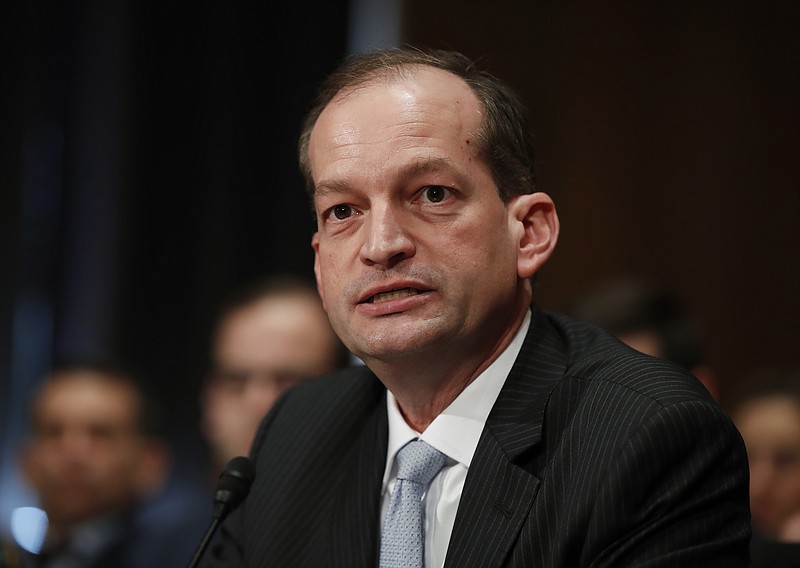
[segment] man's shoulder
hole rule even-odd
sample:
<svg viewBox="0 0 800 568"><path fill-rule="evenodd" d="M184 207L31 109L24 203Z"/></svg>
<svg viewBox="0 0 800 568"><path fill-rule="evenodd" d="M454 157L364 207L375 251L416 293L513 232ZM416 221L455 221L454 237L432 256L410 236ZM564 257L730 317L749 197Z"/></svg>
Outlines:
<svg viewBox="0 0 800 568"><path fill-rule="evenodd" d="M299 404L306 405L320 402L329 407L334 407L340 404L350 405L362 402L373 403L385 390L382 384L366 366L360 365L353 365L329 374L301 382L287 392L284 398L291 404Z"/></svg>
<svg viewBox="0 0 800 568"><path fill-rule="evenodd" d="M664 404L695 400L713 402L711 396L696 378L687 370L667 360L643 354L629 347L599 328L560 314L548 313L547 316L563 339L566 352L564 380L584 382L587 388L594 390L625 390Z"/></svg>

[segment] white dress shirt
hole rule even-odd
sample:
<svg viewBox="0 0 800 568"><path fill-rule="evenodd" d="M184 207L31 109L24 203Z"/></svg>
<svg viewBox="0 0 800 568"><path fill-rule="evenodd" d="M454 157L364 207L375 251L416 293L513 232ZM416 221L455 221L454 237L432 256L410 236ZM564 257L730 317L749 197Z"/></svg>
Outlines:
<svg viewBox="0 0 800 568"><path fill-rule="evenodd" d="M391 392L387 391L387 400L389 435L387 457L381 496L381 526L390 502L396 480L397 470L395 455L409 441L420 438L447 456L446 465L433 480L425 496L425 568L442 568L444 563L461 495L468 470L489 414L518 355L530 324L531 314L529 310L522 324L511 342L494 362L459 394L457 398L440 414L433 421L423 433L418 433L406 423Z"/></svg>

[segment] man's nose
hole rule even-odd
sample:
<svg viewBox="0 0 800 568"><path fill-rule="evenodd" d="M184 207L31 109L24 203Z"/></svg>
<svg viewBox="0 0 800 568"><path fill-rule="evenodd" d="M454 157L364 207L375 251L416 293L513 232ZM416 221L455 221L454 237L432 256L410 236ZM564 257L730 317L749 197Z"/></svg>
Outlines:
<svg viewBox="0 0 800 568"><path fill-rule="evenodd" d="M390 268L415 254L415 244L408 231L407 221L401 212L397 211L393 205L385 204L377 207L373 206L369 212L363 228L364 238L360 253L361 260L369 265L377 265Z"/></svg>

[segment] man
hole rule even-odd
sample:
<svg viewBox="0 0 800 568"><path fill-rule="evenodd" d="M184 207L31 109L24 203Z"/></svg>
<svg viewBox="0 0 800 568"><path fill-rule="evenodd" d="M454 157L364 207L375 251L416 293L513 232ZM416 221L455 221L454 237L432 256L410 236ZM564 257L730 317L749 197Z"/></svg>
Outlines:
<svg viewBox="0 0 800 568"><path fill-rule="evenodd" d="M169 462L167 446L156 436L154 407L138 382L119 368L102 364L70 364L55 368L45 380L33 404L31 415L31 434L21 456L23 473L38 496L40 506L47 515L47 531L40 555L22 554L21 565L45 567L78 566L88 568L149 566L157 559L160 566L178 566L178 556L184 562L192 548L181 549L182 540L171 538L169 528L162 526L140 526L137 522L138 507L159 488L165 477Z"/></svg>
<svg viewBox="0 0 800 568"><path fill-rule="evenodd" d="M740 397L731 414L743 437L748 453L751 473L750 480L750 495L754 536L751 548L754 566L775 568L800 567L800 373L780 370L759 372L747 378L749 387Z"/></svg>
<svg viewBox="0 0 800 568"><path fill-rule="evenodd" d="M290 277L274 277L256 283L237 293L221 311L212 344L213 369L206 382L202 398L202 429L212 451L214 479L232 457L248 454L259 424L280 394L298 381L333 371L345 365L348 355L331 328L315 288L302 280Z"/></svg>
<svg viewBox="0 0 800 568"><path fill-rule="evenodd" d="M352 58L327 81L301 135L300 158L313 198L319 228L313 239L318 287L331 323L344 344L367 365L291 389L276 405L259 430L253 450L257 473L249 498L223 525L223 541L214 554L219 566L448 566L747 566L748 559L747 465L741 438L704 389L686 373L668 363L644 357L590 327L542 311L532 304L532 279L554 249L560 226L550 197L534 190L530 137L518 102L501 83L455 53L391 50Z"/></svg>

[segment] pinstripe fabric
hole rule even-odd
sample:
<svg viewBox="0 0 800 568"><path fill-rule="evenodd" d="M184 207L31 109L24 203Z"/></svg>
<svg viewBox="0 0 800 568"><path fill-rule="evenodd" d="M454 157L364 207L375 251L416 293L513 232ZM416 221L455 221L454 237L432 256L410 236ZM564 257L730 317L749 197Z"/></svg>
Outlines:
<svg viewBox="0 0 800 568"><path fill-rule="evenodd" d="M210 553L203 564L228 568L244 566L363 567L376 566L380 491L388 436L384 387L366 368L358 368L316 381L306 382L281 399L262 424L252 452L257 473L247 501L223 523L221 545Z"/></svg>
<svg viewBox="0 0 800 568"><path fill-rule="evenodd" d="M467 477L448 552L446 567L719 566L748 566L749 519L746 456L738 433L697 382L667 363L637 354L593 328L534 309L534 319L520 354L489 417ZM254 449L258 475L247 503L224 524L224 537L217 566L335 566L345 568L377 565L380 487L386 451L387 426L383 387L365 368L304 384L287 395L265 421ZM322 491L326 476L334 480L333 495Z"/></svg>
<svg viewBox="0 0 800 568"><path fill-rule="evenodd" d="M555 316L554 329L540 316L491 414L468 476L448 555L447 566L747 566L749 530L746 459L740 437L731 424L697 383L665 362L632 354L628 349L582 325ZM505 482L506 502L516 502L526 517L504 546L489 547L478 543L498 542L492 522L478 523L508 506L492 492L495 487ZM498 475L498 464L502 462L519 477L527 477L527 485ZM537 493L531 506L529 494L531 486Z"/></svg>

